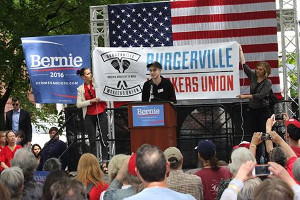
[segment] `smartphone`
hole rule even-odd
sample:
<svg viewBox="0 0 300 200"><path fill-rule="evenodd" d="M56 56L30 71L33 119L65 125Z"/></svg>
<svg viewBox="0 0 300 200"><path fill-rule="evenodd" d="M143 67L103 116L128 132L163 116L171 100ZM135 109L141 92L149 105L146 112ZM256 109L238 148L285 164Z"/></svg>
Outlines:
<svg viewBox="0 0 300 200"><path fill-rule="evenodd" d="M270 172L268 168L270 165L266 165L266 164L264 165L256 165L253 170L252 173L252 175L259 176L267 176L272 174L271 170Z"/></svg>

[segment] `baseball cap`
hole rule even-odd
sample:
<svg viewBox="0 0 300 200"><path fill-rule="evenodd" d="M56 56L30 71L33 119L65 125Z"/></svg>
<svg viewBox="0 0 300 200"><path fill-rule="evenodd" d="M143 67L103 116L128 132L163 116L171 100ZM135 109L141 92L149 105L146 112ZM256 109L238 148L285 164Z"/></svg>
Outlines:
<svg viewBox="0 0 300 200"><path fill-rule="evenodd" d="M297 141L300 139L300 122L298 120L294 119L289 119L286 123L287 129L287 133L288 133L290 138Z"/></svg>
<svg viewBox="0 0 300 200"><path fill-rule="evenodd" d="M160 63L156 61L153 62L148 64L147 67L148 69L150 66L154 66L160 69L162 69L162 67Z"/></svg>
<svg viewBox="0 0 300 200"><path fill-rule="evenodd" d="M181 160L182 156L182 155L179 149L175 147L171 147L167 148L164 152L164 154L166 158L166 160L170 162L171 163L175 163Z"/></svg>
<svg viewBox="0 0 300 200"><path fill-rule="evenodd" d="M209 140L203 140L199 141L197 148L197 150L201 155L201 156L205 158L213 156L215 154L216 148L215 144Z"/></svg>
<svg viewBox="0 0 300 200"><path fill-rule="evenodd" d="M238 149L236 148L244 147L248 149L249 149L251 143L247 141L243 141L238 145L233 146L233 149Z"/></svg>
<svg viewBox="0 0 300 200"><path fill-rule="evenodd" d="M131 155L129 159L128 166L128 173L135 176L137 175L135 171L136 163L136 153L135 153Z"/></svg>

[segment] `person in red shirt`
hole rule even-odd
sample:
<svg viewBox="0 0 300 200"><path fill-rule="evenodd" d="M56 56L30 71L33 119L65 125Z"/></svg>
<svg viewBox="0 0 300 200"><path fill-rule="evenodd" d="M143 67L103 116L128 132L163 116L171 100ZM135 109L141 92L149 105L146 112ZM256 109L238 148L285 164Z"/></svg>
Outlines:
<svg viewBox="0 0 300 200"><path fill-rule="evenodd" d="M227 179L232 177L232 176L228 168L224 167L219 167L217 164L218 161L216 157L216 148L215 144L208 140L203 140L198 143L197 149L198 153L198 158L203 164L205 166L194 174L198 176L201 178L203 187L203 194L204 200L215 200L218 189L219 183L222 179Z"/></svg>
<svg viewBox="0 0 300 200"><path fill-rule="evenodd" d="M88 195L90 200L99 200L101 193L107 189L108 188L108 184L103 181L103 173L100 167L99 161L98 160L94 155L89 153L84 153L79 160L77 170L78 174L76 178L86 186Z"/></svg>
<svg viewBox="0 0 300 200"><path fill-rule="evenodd" d="M0 153L1 151L5 146L6 144L6 132L4 131L0 131Z"/></svg>
<svg viewBox="0 0 300 200"><path fill-rule="evenodd" d="M77 88L77 102L76 104L78 108L82 108L85 127L85 130L88 135L89 139L90 148L90 152L96 156L97 156L97 151L96 140L99 136L96 136L96 127L100 133L99 137L102 147L102 161L106 162L109 158L108 153L108 145L107 141L108 137L108 125L106 109L107 105L106 102L102 101L96 96L95 89L93 83L93 76L91 70L86 68L81 69L76 71L78 76L79 74L84 81L84 83Z"/></svg>
<svg viewBox="0 0 300 200"><path fill-rule="evenodd" d="M300 122L298 120L294 119L288 119L286 122L287 129L286 138L287 141L289 145L293 150L296 153L297 157L300 157Z"/></svg>
<svg viewBox="0 0 300 200"><path fill-rule="evenodd" d="M1 166L4 170L5 169L10 167L10 163L13 158L15 153L17 150L22 148L22 146L18 145L16 145L16 137L14 132L12 131L8 131L6 134L7 145L1 150L0 155L0 160Z"/></svg>

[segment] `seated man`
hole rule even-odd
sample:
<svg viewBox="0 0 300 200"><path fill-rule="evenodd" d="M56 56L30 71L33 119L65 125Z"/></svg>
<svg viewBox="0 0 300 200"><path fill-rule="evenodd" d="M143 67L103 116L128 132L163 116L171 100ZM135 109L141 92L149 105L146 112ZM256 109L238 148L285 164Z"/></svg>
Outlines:
<svg viewBox="0 0 300 200"><path fill-rule="evenodd" d="M170 164L170 172L167 181L168 188L169 188L175 191L187 194L191 194L193 196L198 200L203 199L202 183L201 178L195 175L188 174L184 173L182 169L183 163L183 157L180 151L180 150L175 147L170 147L164 151L164 156L165 154L166 159Z"/></svg>
<svg viewBox="0 0 300 200"><path fill-rule="evenodd" d="M169 170L169 163L167 162L163 153L158 147L147 144L143 144L137 151L136 160L136 172L138 177L141 181L145 189L133 196L123 199L126 200L141 200L139 199L148 200L160 199L167 200L195 200L195 198L188 194L183 194L172 190L167 188L167 182L166 177Z"/></svg>

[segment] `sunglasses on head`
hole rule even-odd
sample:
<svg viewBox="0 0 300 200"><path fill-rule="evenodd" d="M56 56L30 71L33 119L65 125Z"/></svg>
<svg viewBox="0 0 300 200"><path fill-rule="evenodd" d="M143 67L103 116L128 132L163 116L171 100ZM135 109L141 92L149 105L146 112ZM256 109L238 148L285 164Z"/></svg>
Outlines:
<svg viewBox="0 0 300 200"><path fill-rule="evenodd" d="M11 104L14 106L18 106L20 104L16 103Z"/></svg>

